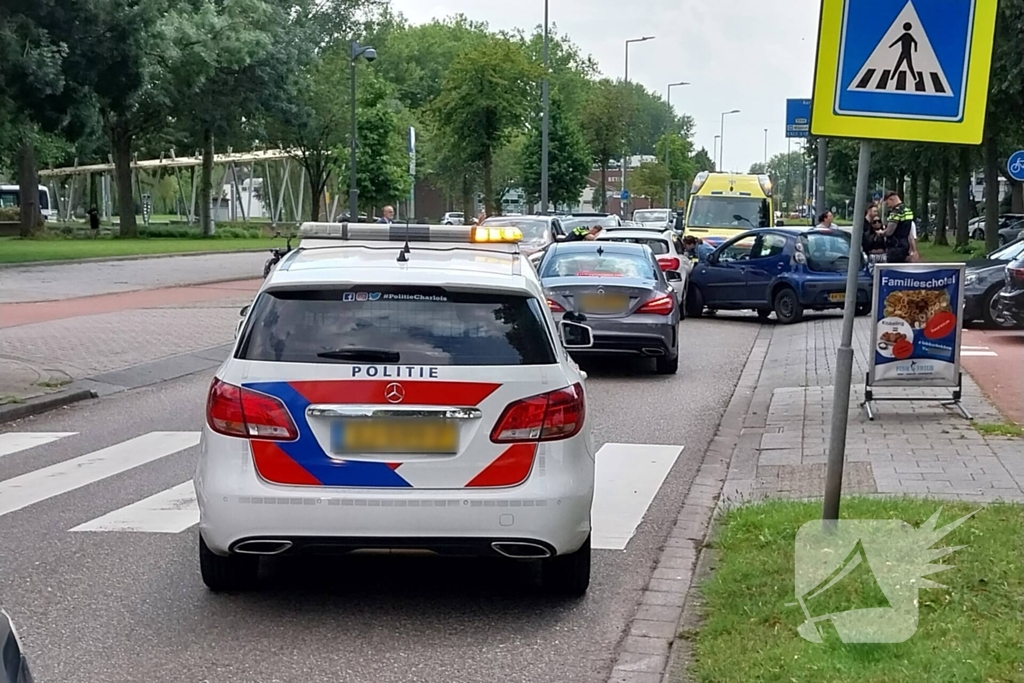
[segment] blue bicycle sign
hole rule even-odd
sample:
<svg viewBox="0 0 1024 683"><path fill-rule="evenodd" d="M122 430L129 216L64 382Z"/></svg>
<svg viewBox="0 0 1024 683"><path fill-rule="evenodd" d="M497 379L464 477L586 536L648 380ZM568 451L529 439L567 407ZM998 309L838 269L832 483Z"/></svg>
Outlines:
<svg viewBox="0 0 1024 683"><path fill-rule="evenodd" d="M1008 160L1007 165L1008 175L1014 180L1020 182L1024 182L1024 150L1021 150L1014 153Z"/></svg>

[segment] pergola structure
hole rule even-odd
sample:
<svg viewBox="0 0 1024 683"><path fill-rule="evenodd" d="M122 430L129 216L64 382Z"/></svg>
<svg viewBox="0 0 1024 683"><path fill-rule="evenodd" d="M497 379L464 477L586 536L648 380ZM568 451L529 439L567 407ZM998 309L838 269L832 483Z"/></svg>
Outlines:
<svg viewBox="0 0 1024 683"><path fill-rule="evenodd" d="M300 221L307 192L307 175L298 160L302 155L296 150L274 149L236 153L229 148L227 153L214 155L214 167L221 168L220 183L213 181L213 216L221 216L224 188L230 185L226 203L229 219L247 222L253 217L252 205L255 196L260 217L269 218L272 224L285 220ZM109 156L109 163L66 167L39 171L40 181L48 185L61 221L69 222L75 210L87 197L90 179L93 174L100 174L100 213L105 220L112 216L113 198L111 178L115 167ZM179 157L173 149L167 154L161 154L159 159L135 160L131 163L133 196L143 207L143 220L148 226L151 211L146 211L140 171L156 173L163 169L175 177L183 213L189 224L196 222L200 173L192 172L190 182L182 177L182 170L202 166L202 155ZM337 195L326 209L330 219L334 218L338 202ZM275 177L281 178L276 189L273 182ZM281 169L272 175L271 166ZM285 215L286 202L290 211ZM240 174L246 177L240 183Z"/></svg>

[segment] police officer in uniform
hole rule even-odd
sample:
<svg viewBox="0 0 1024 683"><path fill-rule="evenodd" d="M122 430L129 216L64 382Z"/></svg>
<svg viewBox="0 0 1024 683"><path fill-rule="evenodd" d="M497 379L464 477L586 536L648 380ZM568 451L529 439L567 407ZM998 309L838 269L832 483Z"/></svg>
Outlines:
<svg viewBox="0 0 1024 683"><path fill-rule="evenodd" d="M911 251L911 239L914 221L914 215L911 209L905 205L899 195L894 190L886 193L884 202L888 208L887 227L881 233L885 240L886 258L887 263L908 263Z"/></svg>
<svg viewBox="0 0 1024 683"><path fill-rule="evenodd" d="M581 225L574 228L570 231L567 237L567 241L574 241L595 240L597 235L602 230L601 226L597 225L590 228Z"/></svg>

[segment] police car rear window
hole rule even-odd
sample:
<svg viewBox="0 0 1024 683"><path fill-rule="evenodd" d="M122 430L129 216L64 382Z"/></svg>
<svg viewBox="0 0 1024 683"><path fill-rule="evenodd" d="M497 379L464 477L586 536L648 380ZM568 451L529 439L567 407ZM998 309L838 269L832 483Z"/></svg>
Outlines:
<svg viewBox="0 0 1024 683"><path fill-rule="evenodd" d="M237 357L255 361L314 363L363 363L450 366L505 366L554 364L557 358L544 321L542 304L535 298L504 293L464 293L433 289L371 287L348 290L328 290L320 289L269 291L262 293L254 305L250 322Z"/></svg>

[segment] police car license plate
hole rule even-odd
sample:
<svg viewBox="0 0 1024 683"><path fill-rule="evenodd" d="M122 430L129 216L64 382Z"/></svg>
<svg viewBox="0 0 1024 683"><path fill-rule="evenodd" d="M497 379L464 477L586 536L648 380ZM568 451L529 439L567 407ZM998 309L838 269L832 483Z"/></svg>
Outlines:
<svg viewBox="0 0 1024 683"><path fill-rule="evenodd" d="M830 301L835 302L840 302L845 300L845 293L831 293L829 296Z"/></svg>
<svg viewBox="0 0 1024 683"><path fill-rule="evenodd" d="M580 298L581 309L585 312L596 313L615 313L624 311L628 304L628 298L621 295L595 295L581 295Z"/></svg>
<svg viewBox="0 0 1024 683"><path fill-rule="evenodd" d="M458 452L458 428L456 422L443 420L399 419L355 419L334 421L331 431L331 450L336 454L372 453L407 454L412 453L453 454Z"/></svg>

